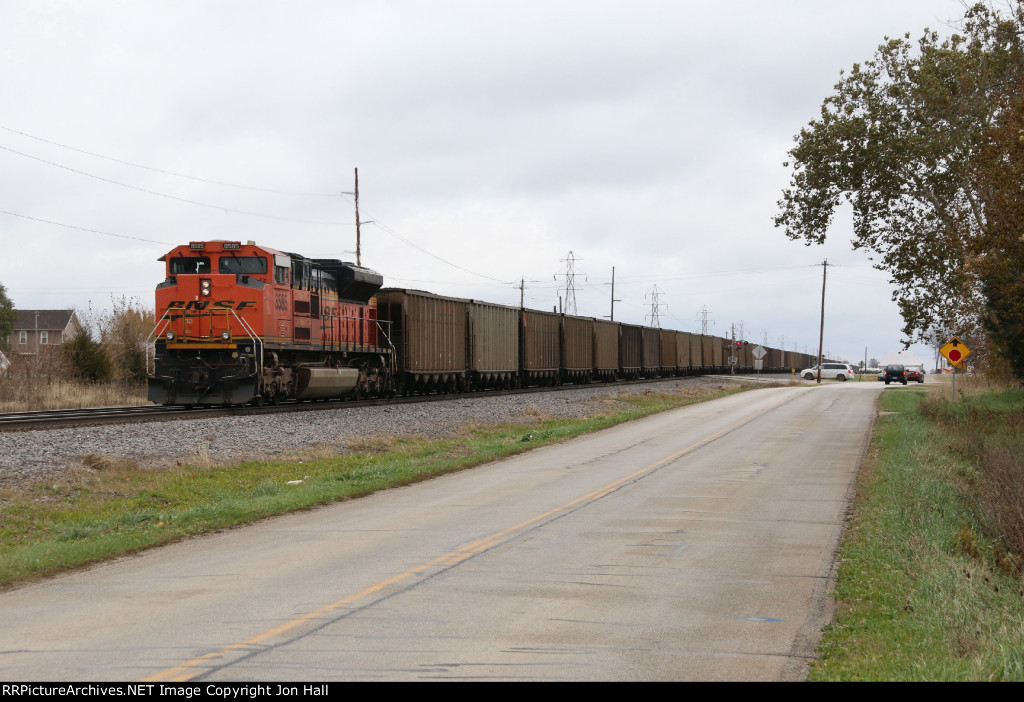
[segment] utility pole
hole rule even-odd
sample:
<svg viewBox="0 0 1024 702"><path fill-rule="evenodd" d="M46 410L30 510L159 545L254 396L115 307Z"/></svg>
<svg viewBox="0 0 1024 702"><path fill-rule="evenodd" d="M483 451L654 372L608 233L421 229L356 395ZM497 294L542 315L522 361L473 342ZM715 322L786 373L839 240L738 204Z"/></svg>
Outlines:
<svg viewBox="0 0 1024 702"><path fill-rule="evenodd" d="M607 317L612 321L614 321L614 303L621 300L616 300L614 291L615 283L615 269L614 265L612 269L611 290L611 304L610 315Z"/></svg>
<svg viewBox="0 0 1024 702"><path fill-rule="evenodd" d="M819 340L817 384L821 384L822 359L823 337L825 302L825 290L827 274L827 259L823 261L823 278L822 291L821 314Z"/></svg>
<svg viewBox="0 0 1024 702"><path fill-rule="evenodd" d="M356 239L356 262L357 266L361 266L361 238L360 227L359 204L359 192L358 169L356 166L355 171L354 193L355 211Z"/></svg>
<svg viewBox="0 0 1024 702"><path fill-rule="evenodd" d="M358 168L355 168L355 189L351 192L343 191L341 195L351 195L354 197L355 209L356 240L356 265L361 267L361 236L360 227L361 223L359 213L359 195ZM371 219L364 223L372 223Z"/></svg>
<svg viewBox="0 0 1024 702"><path fill-rule="evenodd" d="M734 322L731 326L731 342L728 351L730 357L735 353L736 332ZM735 364L730 362L730 375L735 375Z"/></svg>
<svg viewBox="0 0 1024 702"><path fill-rule="evenodd" d="M524 302L525 282L525 278L521 278L520 291L520 309L523 310L524 308Z"/></svg>

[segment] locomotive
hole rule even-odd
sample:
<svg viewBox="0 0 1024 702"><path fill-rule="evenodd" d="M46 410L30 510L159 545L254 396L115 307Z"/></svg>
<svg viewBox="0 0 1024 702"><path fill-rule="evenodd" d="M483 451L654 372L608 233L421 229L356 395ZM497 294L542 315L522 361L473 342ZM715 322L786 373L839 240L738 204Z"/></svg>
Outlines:
<svg viewBox="0 0 1024 702"><path fill-rule="evenodd" d="M238 241L207 241L178 246L160 259L166 266L166 279L156 287L155 365L148 379L148 399L156 404L201 405L236 405L286 399L316 399L385 394L393 387L393 353L384 327L377 320L374 297L384 278L372 270L334 259L315 259Z"/></svg>
<svg viewBox="0 0 1024 702"><path fill-rule="evenodd" d="M382 288L383 276L367 268L334 259L312 259L247 242L208 241L179 246L159 259L166 265L166 278L156 289L155 363L147 394L152 403L170 405L235 405L300 400L512 389L523 386L597 382L762 369L774 373L804 367L817 360L809 355L765 347L762 360L754 358L754 344L711 336L441 296L418 290Z"/></svg>

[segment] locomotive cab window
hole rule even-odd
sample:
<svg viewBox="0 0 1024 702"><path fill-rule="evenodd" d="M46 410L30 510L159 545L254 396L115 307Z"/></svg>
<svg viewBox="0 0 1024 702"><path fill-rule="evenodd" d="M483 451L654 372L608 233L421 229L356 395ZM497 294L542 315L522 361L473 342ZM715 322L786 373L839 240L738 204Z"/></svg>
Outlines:
<svg viewBox="0 0 1024 702"><path fill-rule="evenodd" d="M170 275L193 274L206 274L210 273L210 261L209 257L201 256L190 256L186 257L175 257L170 259Z"/></svg>
<svg viewBox="0 0 1024 702"><path fill-rule="evenodd" d="M281 284L289 284L289 269L286 267L275 265L274 272L275 270L275 282Z"/></svg>
<svg viewBox="0 0 1024 702"><path fill-rule="evenodd" d="M267 259L257 256L223 256L219 259L218 266L219 273L234 274L266 274L267 270Z"/></svg>

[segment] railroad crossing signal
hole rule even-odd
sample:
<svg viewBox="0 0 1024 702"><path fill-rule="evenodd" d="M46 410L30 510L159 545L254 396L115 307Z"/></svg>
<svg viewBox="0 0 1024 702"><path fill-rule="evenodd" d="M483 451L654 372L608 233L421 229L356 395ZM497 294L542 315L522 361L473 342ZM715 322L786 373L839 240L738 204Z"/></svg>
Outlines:
<svg viewBox="0 0 1024 702"><path fill-rule="evenodd" d="M940 352L955 368L963 368L965 359L971 354L970 350L955 336L941 348Z"/></svg>

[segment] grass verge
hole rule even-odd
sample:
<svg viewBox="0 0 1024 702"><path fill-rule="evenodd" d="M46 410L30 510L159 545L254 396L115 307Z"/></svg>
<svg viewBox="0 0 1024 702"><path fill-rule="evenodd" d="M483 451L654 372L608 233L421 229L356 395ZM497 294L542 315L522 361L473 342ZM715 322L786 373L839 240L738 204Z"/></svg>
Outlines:
<svg viewBox="0 0 1024 702"><path fill-rule="evenodd" d="M479 465L526 450L682 406L738 392L743 388L698 392L684 387L679 393L645 393L616 396L599 414L583 419L554 419L537 416L530 423L466 427L458 435L437 439L378 436L350 444L348 453L311 452L302 460L239 463L232 465L185 465L171 469L147 470L127 461L95 456L86 461L90 469L23 491L0 492L0 586L6 586L200 534L256 521L267 517L349 499Z"/></svg>
<svg viewBox="0 0 1024 702"><path fill-rule="evenodd" d="M809 679L819 681L1024 680L1024 600L1018 559L1008 551L989 494L991 481L978 446L992 447L1008 437L1021 441L1012 429L1024 406L1024 393L987 393L952 403L932 392L883 392L870 455L858 478L858 494L840 553L835 618L826 630ZM1016 483L1023 482L1019 451L1016 462Z"/></svg>

